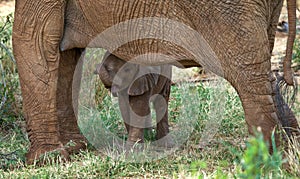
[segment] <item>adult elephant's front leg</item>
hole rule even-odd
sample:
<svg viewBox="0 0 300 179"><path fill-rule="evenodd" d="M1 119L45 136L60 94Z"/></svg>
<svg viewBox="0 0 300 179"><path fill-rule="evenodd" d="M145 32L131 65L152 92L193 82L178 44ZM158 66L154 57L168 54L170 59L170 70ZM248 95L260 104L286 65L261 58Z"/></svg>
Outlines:
<svg viewBox="0 0 300 179"><path fill-rule="evenodd" d="M42 154L63 147L60 138L57 110L57 95L58 73L59 63L61 56L59 49L59 43L61 39L64 25L64 17L65 1L59 0L43 0L35 1L25 0L16 2L16 7L13 34L13 41L14 53L17 63L20 79L23 99L24 113L26 119L28 135L31 145L27 157L27 162L31 163ZM68 153L64 150L60 150L62 154L68 157Z"/></svg>

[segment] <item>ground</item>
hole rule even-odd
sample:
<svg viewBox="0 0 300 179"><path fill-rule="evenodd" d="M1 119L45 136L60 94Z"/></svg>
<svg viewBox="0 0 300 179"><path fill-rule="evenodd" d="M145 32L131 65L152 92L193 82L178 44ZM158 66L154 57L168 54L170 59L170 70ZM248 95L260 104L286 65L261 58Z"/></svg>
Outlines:
<svg viewBox="0 0 300 179"><path fill-rule="evenodd" d="M5 16L13 12L14 12L15 1L7 0L1 0L0 3L0 14L1 18L3 16Z"/></svg>

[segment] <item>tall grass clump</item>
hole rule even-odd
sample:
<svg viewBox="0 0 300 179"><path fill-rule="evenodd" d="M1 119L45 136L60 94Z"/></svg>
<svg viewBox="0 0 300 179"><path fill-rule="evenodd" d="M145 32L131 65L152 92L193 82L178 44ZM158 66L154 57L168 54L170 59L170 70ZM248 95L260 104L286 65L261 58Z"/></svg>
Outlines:
<svg viewBox="0 0 300 179"><path fill-rule="evenodd" d="M293 137L287 144L287 148L289 148L285 151L284 155L287 160L287 171L288 171L290 175L300 177L300 141L299 137Z"/></svg>

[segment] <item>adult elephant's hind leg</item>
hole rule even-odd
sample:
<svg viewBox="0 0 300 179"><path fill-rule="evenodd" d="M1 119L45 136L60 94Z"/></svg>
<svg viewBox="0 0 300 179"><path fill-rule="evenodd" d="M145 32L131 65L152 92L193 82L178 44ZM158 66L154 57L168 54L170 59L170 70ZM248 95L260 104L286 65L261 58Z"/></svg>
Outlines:
<svg viewBox="0 0 300 179"><path fill-rule="evenodd" d="M59 126L60 138L64 146L69 153L77 153L81 149L85 149L87 142L84 136L80 132L76 117L75 116L77 106L74 110L73 104L78 104L77 103L78 93L79 90L77 85L73 90L72 85L75 69L78 61L82 53L82 49L73 49L61 53L61 59L59 65L59 72L57 90L57 107ZM77 75L74 79L76 84L80 84L81 76ZM81 66L76 69L81 70ZM74 103L73 103L72 96L74 97Z"/></svg>
<svg viewBox="0 0 300 179"><path fill-rule="evenodd" d="M23 98L24 114L26 119L28 135L30 142L30 148L27 154L27 163L31 163L47 152L58 149L66 158L69 154L61 148L62 144L60 138L57 111L57 93L56 95L58 76L58 70L60 58L59 47L59 43L62 35L64 24L64 17L65 1L49 0L43 0L35 1L25 0L16 2L16 7L13 34L13 45L14 53L17 63Z"/></svg>
<svg viewBox="0 0 300 179"><path fill-rule="evenodd" d="M238 92L241 99L245 114L246 122L248 126L249 133L253 135L257 129L263 133L265 141L269 143L269 151L272 152L271 138L273 130L277 130L280 124L276 110L273 98L275 94L273 89L272 84L275 80L270 70L270 61L266 59L260 63L254 65L250 65L242 70L236 70L237 74L235 79L230 81ZM279 144L279 137L275 132L275 137L277 145Z"/></svg>

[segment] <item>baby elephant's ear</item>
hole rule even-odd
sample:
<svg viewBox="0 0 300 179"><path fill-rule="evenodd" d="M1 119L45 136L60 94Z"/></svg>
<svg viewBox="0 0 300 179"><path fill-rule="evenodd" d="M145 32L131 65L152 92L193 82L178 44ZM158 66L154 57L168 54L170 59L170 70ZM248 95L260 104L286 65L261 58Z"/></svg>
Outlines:
<svg viewBox="0 0 300 179"><path fill-rule="evenodd" d="M157 84L159 76L160 75L152 73L150 74L146 74L142 76L137 78L129 87L128 90L128 94L132 96L136 96L141 95L155 87Z"/></svg>

